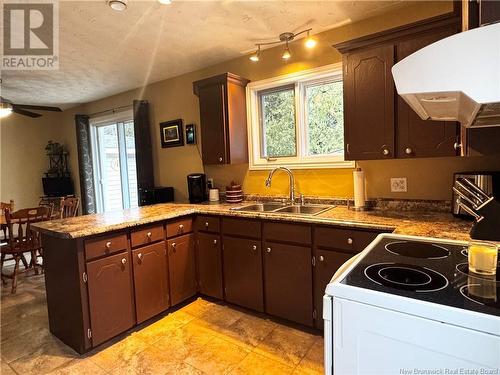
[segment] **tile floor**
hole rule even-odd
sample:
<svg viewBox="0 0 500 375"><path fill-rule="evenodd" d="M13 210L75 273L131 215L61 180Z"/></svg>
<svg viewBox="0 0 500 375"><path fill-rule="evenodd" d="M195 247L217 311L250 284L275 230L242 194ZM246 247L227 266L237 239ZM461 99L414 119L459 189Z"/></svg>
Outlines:
<svg viewBox="0 0 500 375"><path fill-rule="evenodd" d="M119 374L313 374L323 373L323 341L321 336L299 330L273 321L257 314L201 299L195 301L171 313L115 339L110 343L82 356L75 352L49 333L43 275L35 277L32 273L23 275L19 281L17 294L10 295L10 283L2 288L1 302L0 329L1 374L76 374L80 375Z"/></svg>

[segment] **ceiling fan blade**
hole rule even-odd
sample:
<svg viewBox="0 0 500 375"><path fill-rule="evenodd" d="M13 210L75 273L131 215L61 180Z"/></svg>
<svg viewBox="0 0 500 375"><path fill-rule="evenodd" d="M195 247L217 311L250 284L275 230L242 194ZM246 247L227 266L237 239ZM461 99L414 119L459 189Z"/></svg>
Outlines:
<svg viewBox="0 0 500 375"><path fill-rule="evenodd" d="M13 112L18 114L23 115L34 118L41 117L41 114L40 114L22 109L17 107L18 106L13 106Z"/></svg>
<svg viewBox="0 0 500 375"><path fill-rule="evenodd" d="M51 111L62 112L62 110L61 109L57 107L47 106L32 105L20 104L13 104L13 106L19 108L24 109L28 109L46 111Z"/></svg>

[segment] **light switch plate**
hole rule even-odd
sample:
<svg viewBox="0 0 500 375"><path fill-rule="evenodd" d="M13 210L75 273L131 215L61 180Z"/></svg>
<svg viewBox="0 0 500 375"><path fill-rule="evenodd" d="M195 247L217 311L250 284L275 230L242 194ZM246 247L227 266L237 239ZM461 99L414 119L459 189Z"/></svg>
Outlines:
<svg viewBox="0 0 500 375"><path fill-rule="evenodd" d="M391 192L407 192L407 178L405 177L401 177L397 178L391 178L390 180L391 188Z"/></svg>

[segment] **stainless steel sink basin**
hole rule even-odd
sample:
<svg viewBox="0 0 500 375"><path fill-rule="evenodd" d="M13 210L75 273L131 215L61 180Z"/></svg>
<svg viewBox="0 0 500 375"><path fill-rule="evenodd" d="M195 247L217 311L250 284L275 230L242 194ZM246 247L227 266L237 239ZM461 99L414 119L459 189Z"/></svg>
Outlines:
<svg viewBox="0 0 500 375"><path fill-rule="evenodd" d="M245 206L236 208L233 209L239 211L260 212L271 212L281 208L287 207L283 204L279 203L256 203L249 205Z"/></svg>
<svg viewBox="0 0 500 375"><path fill-rule="evenodd" d="M316 215L320 213L324 212L332 208L333 208L333 206L319 205L318 206L314 205L291 205L282 208L275 211L277 213L288 213L293 214L312 215Z"/></svg>
<svg viewBox="0 0 500 375"><path fill-rule="evenodd" d="M275 213L297 215L316 215L326 211L334 207L335 206L323 205L286 205L279 203L256 203L236 208L232 208L232 210L247 212L262 212Z"/></svg>

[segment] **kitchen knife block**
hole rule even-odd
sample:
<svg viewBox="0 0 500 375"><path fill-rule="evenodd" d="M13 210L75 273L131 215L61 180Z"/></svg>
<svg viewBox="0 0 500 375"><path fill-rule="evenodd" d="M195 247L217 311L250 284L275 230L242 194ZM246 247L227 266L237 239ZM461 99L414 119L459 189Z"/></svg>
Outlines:
<svg viewBox="0 0 500 375"><path fill-rule="evenodd" d="M473 239L500 242L500 203L492 198L477 209L476 212L483 218L475 221L470 232L470 237Z"/></svg>

